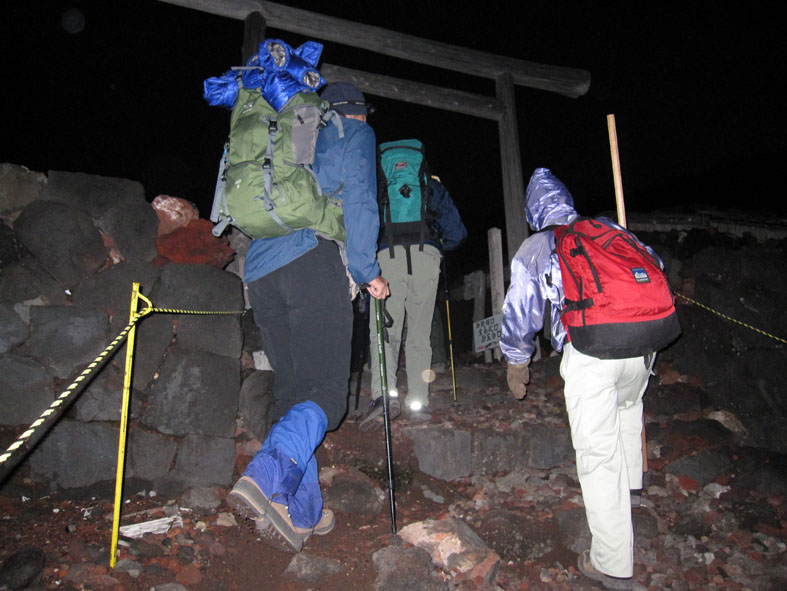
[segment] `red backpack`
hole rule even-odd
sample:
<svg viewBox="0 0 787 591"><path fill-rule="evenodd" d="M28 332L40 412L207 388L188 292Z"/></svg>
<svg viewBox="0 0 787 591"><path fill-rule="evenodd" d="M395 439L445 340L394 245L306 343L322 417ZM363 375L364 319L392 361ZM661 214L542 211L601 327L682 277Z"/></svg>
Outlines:
<svg viewBox="0 0 787 591"><path fill-rule="evenodd" d="M574 347L582 353L604 359L619 359L643 356L663 348L676 339L681 331L672 295L659 261L647 248L628 232L596 219L578 218L571 223L555 229L557 253L561 270L565 301L561 316L561 320Z"/></svg>

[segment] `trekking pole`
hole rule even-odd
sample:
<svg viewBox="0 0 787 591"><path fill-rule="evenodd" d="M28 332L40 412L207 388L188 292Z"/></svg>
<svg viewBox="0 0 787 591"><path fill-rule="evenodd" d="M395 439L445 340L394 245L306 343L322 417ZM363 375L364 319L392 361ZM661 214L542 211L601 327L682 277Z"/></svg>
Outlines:
<svg viewBox="0 0 787 591"><path fill-rule="evenodd" d="M383 340L383 303L380 299L374 298L375 306L377 337L377 347L383 403L383 412L386 450L390 499L391 524L393 536L397 536L394 492L394 485L392 465L391 437L390 428L389 403L386 362Z"/></svg>
<svg viewBox="0 0 787 591"><path fill-rule="evenodd" d="M450 315L448 278L447 275L445 261L445 256L442 259L442 269L444 281L444 288L446 308L446 316L448 332L448 341L451 369L453 396L453 400L455 403L457 399L456 392L456 387L455 372L453 352L451 321Z"/></svg>
<svg viewBox="0 0 787 591"><path fill-rule="evenodd" d="M366 336L361 338L361 350L359 362L360 366L358 372L355 394L355 406L354 413L357 415L359 408L360 395L363 375L363 368L366 362L367 358L369 344L368 337L368 330L362 330L362 334ZM368 319L366 322L361 326L368 326ZM366 309L368 312L368 302L365 303ZM361 315L362 322L365 316ZM356 317L354 320L358 320ZM358 296L360 299L361 295Z"/></svg>
<svg viewBox="0 0 787 591"><path fill-rule="evenodd" d="M627 224L622 185L622 177L620 169L620 164L615 119L614 114L607 114L607 121L614 181L618 222L621 227L626 228ZM644 412L643 411L641 436L642 440L642 450L643 472L648 472L648 467L646 443L645 424Z"/></svg>

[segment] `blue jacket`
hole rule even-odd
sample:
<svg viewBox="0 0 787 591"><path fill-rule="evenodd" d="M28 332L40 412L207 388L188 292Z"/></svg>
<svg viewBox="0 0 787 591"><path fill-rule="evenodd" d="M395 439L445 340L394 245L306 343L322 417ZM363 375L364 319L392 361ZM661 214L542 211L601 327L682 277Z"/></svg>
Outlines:
<svg viewBox="0 0 787 591"><path fill-rule="evenodd" d="M431 176L428 183L430 190L430 200L429 205L434 214L433 228L440 238L440 244L436 244L439 249L448 251L456 249L467 237L467 231L462 221L458 211L446 187Z"/></svg>
<svg viewBox="0 0 787 591"><path fill-rule="evenodd" d="M332 122L320 132L316 145L314 171L324 194L334 194L343 201L346 241L345 245L349 270L356 284L368 283L381 274L376 258L376 243L379 230L379 218L377 205L376 156L376 138L370 126L361 121L341 117L341 127L336 122ZM317 239L313 230L305 228L280 237L253 240L247 253L245 265L245 281L249 283L287 264L317 246Z"/></svg>
<svg viewBox="0 0 787 591"><path fill-rule="evenodd" d="M511 364L522 364L529 360L534 352L536 334L544 328L546 304L551 303L551 344L556 351L562 351L567 339L565 328L560 320L561 312L565 304L561 271L556 251L554 231L541 231L548 227L568 224L578 217L571 194L562 182L546 168L537 168L532 176L526 191L526 214L529 225L538 232L527 238L520 247L511 263L511 282L504 302L502 334L500 341L501 351ZM597 218L617 227L621 227L606 218ZM651 248L645 247L660 261Z"/></svg>

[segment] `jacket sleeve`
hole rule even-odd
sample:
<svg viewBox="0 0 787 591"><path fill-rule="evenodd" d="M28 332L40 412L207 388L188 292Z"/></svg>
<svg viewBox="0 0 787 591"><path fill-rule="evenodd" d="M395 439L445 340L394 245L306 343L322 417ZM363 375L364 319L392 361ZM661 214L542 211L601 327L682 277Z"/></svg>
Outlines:
<svg viewBox="0 0 787 591"><path fill-rule="evenodd" d="M554 248L554 234L550 232L542 232L532 236L523 243L511 263L511 280L504 304L502 333L500 341L501 351L510 363L521 364L529 360L535 351L535 340L537 333L544 328L546 304L548 300L553 307L551 328L553 345L560 351L566 336L559 321L559 311L562 307L562 283L555 256L551 253Z"/></svg>
<svg viewBox="0 0 787 591"><path fill-rule="evenodd" d="M376 256L379 227L379 218L377 202L376 155L376 142L373 130L367 124L355 125L350 119L344 127L348 136L343 156L343 184L342 195L346 236L346 247L349 271L355 281L360 284L370 282L381 274Z"/></svg>
<svg viewBox="0 0 787 591"><path fill-rule="evenodd" d="M206 79L203 83L203 98L212 106L219 106L231 110L234 106L238 93L238 83L235 75L230 72L228 72L219 77L213 77Z"/></svg>
<svg viewBox="0 0 787 591"><path fill-rule="evenodd" d="M432 190L432 207L435 213L435 220L434 224L441 238L442 246L444 250L454 250L467 238L467 231L462 221L459 213L447 189L440 183L431 178L429 184Z"/></svg>

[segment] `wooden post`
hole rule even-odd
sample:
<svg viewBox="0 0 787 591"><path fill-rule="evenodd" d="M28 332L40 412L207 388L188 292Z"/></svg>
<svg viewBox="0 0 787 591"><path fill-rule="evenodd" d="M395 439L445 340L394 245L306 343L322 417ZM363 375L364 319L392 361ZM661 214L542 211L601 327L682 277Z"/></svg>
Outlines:
<svg viewBox="0 0 787 591"><path fill-rule="evenodd" d="M614 114L608 114L607 119L614 183L616 199L618 222L622 227L626 228L627 224L622 185L622 180L615 120Z"/></svg>
<svg viewBox="0 0 787 591"><path fill-rule="evenodd" d="M484 272L480 270L476 270L469 274L464 276L464 300L473 299L473 311L472 322L475 323L485 318L485 290L486 281Z"/></svg>
<svg viewBox="0 0 787 591"><path fill-rule="evenodd" d="M490 270L490 285L492 309L492 314L494 315L502 312L505 296L504 279L501 230L498 228L491 228L488 232L489 266ZM495 360L499 361L502 356L500 346L494 347L493 354Z"/></svg>
<svg viewBox="0 0 787 591"><path fill-rule="evenodd" d="M258 52L260 43L265 39L266 23L264 17L260 11L249 13L244 22L244 33L242 49L242 63L243 65L254 55Z"/></svg>
<svg viewBox="0 0 787 591"><path fill-rule="evenodd" d="M507 261L511 262L520 245L529 234L524 209L524 183L522 174L516 111L514 87L511 74L506 73L497 77L496 82L496 93L498 98L504 105L505 113L498 123L503 183L504 213L505 211L507 242Z"/></svg>
<svg viewBox="0 0 787 591"><path fill-rule="evenodd" d="M618 146L615 119L614 114L608 114L607 119L613 174L618 218L618 222L623 228L627 228L627 224L622 186L622 177L620 169L619 151ZM648 472L648 467L645 426L644 410L643 408L642 427L641 434L642 446L643 472Z"/></svg>

